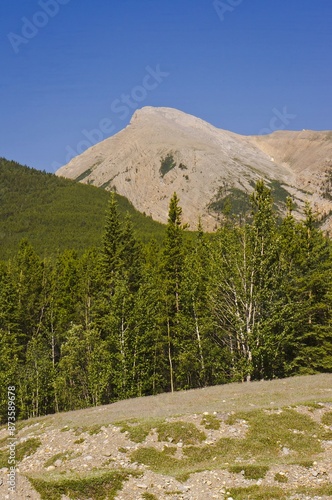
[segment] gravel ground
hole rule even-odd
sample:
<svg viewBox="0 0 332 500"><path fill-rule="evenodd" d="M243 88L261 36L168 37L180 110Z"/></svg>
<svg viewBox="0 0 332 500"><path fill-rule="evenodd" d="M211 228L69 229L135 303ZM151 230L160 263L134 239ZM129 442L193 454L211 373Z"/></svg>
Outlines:
<svg viewBox="0 0 332 500"><path fill-rule="evenodd" d="M130 454L140 447L152 446L161 451L170 442L159 442L153 429L142 443L136 443L130 440L128 433L122 432L114 416L119 416L121 404L126 407L129 402L121 402L114 405L27 421L27 426L17 432L17 445L32 437L40 439L41 444L34 454L23 459L17 466L16 489L15 493L9 493L7 485L8 468L0 469L0 499L31 500L40 500L40 496L32 487L26 476L33 475L50 475L58 473L67 474L69 470L79 473L87 473L94 468L111 469L129 469L140 473L140 477L132 477L123 483L123 489L116 495L116 500L141 500L146 493L154 494L157 500L202 500L215 499L226 500L232 498L229 489L233 487L246 487L254 485L281 487L286 491L293 491L300 486L314 487L332 483L332 441L322 441L324 450L310 468L294 465L272 465L263 479L253 480L246 479L242 473L234 473L218 468L191 474L187 481L180 482L170 476L155 473L144 465L131 462ZM277 400L284 402L289 399L289 395L279 392L286 382L287 389L299 383L298 378L276 383L272 383L244 384L232 384L233 392L226 386L219 388L221 399L216 400L217 388L212 388L189 392L184 394L187 399L176 413L172 404L170 412L164 402L164 411L159 410L154 412L172 422L179 420L194 424L208 435L203 445L212 444L222 437L244 438L249 428L245 421L238 421L233 425L226 424L222 418L234 412L234 403L237 411L243 407L243 392L246 388L251 396L253 389L261 388L254 407L266 406L266 398L263 393L270 385L270 404L276 409L278 401L272 401L271 394ZM331 376L319 377L302 377L301 391L293 395L293 399L301 399L306 385L308 401L313 394L323 396L319 407L313 409L301 403L296 407L296 411L308 415L316 422L320 422L323 414L332 409L332 403L327 401L332 380ZM219 418L221 423L219 430L206 430L201 424L203 409ZM143 398L132 400L130 404L136 403L136 416L140 415L139 406L145 399L145 410L156 399L163 400L162 395L152 398ZM312 497L290 493L288 499L326 499L332 496ZM90 435L86 427L87 423L91 425L99 424L98 433ZM278 473L287 477L287 483L276 482L274 476ZM0 431L0 439L5 446L7 429L3 427ZM175 458L182 458L182 447L178 445ZM188 405L200 412L185 412ZM169 413L180 414L180 409L185 413L180 416L170 416ZM189 393L196 399L189 403ZM54 455L63 454L55 461ZM113 408L114 414L107 423ZM171 395L163 395L166 400ZM60 500L68 500L64 495ZM245 404L248 410L248 398Z"/></svg>

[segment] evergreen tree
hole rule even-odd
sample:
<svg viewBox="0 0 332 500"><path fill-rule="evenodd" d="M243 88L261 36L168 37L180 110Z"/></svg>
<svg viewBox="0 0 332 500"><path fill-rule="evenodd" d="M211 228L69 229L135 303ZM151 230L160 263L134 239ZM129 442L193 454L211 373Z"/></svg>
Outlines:
<svg viewBox="0 0 332 500"><path fill-rule="evenodd" d="M0 329L0 368L1 366L0 375L0 424L6 424L8 420L7 410L8 404L8 386L16 386L17 379L20 368L19 362L20 354L20 349L14 334L9 330L4 330ZM18 405L18 410L21 410ZM20 414L16 416L22 416Z"/></svg>
<svg viewBox="0 0 332 500"><path fill-rule="evenodd" d="M164 281L163 295L165 336L167 340L167 353L169 364L169 385L171 392L175 389L176 368L177 358L181 349L180 345L182 341L180 333L179 316L181 305L180 295L184 257L183 238L183 230L181 218L182 212L177 195L174 193L170 201L168 218L168 222L166 230L166 237L164 243L163 262L162 269Z"/></svg>
<svg viewBox="0 0 332 500"><path fill-rule="evenodd" d="M209 381L213 383L211 379L208 375L210 368L209 364L211 360L210 355L212 346L209 338L212 328L211 312L207 292L210 275L210 258L209 260L210 249L202 229L201 223L199 221L197 237L192 249L188 250L185 257L183 267L182 290L182 307L180 313L180 323L182 340L177 377L178 383L182 388L186 388L204 386Z"/></svg>
<svg viewBox="0 0 332 500"><path fill-rule="evenodd" d="M332 371L331 309L330 295L332 286L331 263L331 244L316 226L316 219L310 206L308 204L305 210L306 220L299 225L299 236L297 240L296 267L293 274L292 285L289 291L293 305L294 329L293 359L290 365L291 371L307 372L311 373L319 371Z"/></svg>

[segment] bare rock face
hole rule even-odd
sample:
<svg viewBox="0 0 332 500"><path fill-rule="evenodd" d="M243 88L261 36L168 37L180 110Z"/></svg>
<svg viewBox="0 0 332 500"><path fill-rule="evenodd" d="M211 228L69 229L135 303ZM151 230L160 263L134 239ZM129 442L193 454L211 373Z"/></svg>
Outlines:
<svg viewBox="0 0 332 500"><path fill-rule="evenodd" d="M269 185L274 182L293 197L300 215L305 201L311 202L322 213L328 214L332 207L331 179L332 175L332 132L290 132L282 131L263 136L243 136L219 129L198 118L171 108L145 107L135 112L130 123L124 130L92 147L58 170L57 175L77 180L110 190L114 189L120 194L127 197L139 211L144 212L159 221L166 222L169 200L174 192L178 194L183 211L184 221L195 227L200 216L206 229L211 230L216 226L219 216L215 202L234 192L251 193L257 180L264 179ZM326 216L325 227L330 225Z"/></svg>

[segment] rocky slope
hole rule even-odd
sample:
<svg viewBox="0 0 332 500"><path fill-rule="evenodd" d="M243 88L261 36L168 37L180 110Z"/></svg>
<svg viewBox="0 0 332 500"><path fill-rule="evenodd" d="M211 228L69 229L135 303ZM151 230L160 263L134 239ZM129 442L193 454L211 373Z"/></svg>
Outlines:
<svg viewBox="0 0 332 500"><path fill-rule="evenodd" d="M246 384L232 384L171 394L166 394L118 402L110 405L54 415L18 423L16 433L16 454L22 456L17 464L17 490L12 495L7 488L8 468L3 464L8 454L8 432L6 426L0 430L0 498L20 500L62 499L95 500L105 497L117 500L192 500L266 498L315 500L332 498L332 374L322 374ZM258 442L262 434L264 447L260 450ZM244 458L245 449L249 450L250 460ZM194 451L197 457L190 462L188 458ZM121 474L120 485L114 480Z"/></svg>
<svg viewBox="0 0 332 500"><path fill-rule="evenodd" d="M213 229L220 215L215 207L230 193L237 197L241 192L251 193L258 178L282 190L279 206L283 209L282 202L289 193L295 199L298 215L302 211L304 202L308 200L323 214L328 214L332 208L331 177L332 167L332 132L313 132L309 131L295 132L278 131L266 136L243 136L219 129L198 118L170 108L145 107L135 112L129 125L116 135L95 145L57 171L57 175L66 177L117 191L128 198L138 210L161 222L166 222L169 200L175 190L180 198L184 219L194 227L200 215L206 228ZM325 227L331 222L326 218Z"/></svg>

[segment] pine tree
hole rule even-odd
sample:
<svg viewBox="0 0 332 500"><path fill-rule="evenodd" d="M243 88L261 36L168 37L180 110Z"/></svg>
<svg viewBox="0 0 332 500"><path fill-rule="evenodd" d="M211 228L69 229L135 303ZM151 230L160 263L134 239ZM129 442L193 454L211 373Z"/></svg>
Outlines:
<svg viewBox="0 0 332 500"><path fill-rule="evenodd" d="M19 372L20 348L14 334L9 330L4 330L0 329L0 364L1 368L0 373L0 424L7 424L8 420L7 410L8 402L8 386L16 386L17 378ZM18 404L17 409L20 413L20 407ZM17 417L22 415L17 414Z"/></svg>
<svg viewBox="0 0 332 500"><path fill-rule="evenodd" d="M176 366L176 358L180 350L180 345L182 340L180 336L179 315L181 304L180 294L184 256L183 239L183 230L181 218L182 212L177 195L174 193L170 201L168 218L168 222L166 230L166 237L164 242L163 263L162 267L164 280L163 298L164 310L164 325L166 330L167 348L167 353L169 364L169 380L171 393L175 390Z"/></svg>
<svg viewBox="0 0 332 500"><path fill-rule="evenodd" d="M130 397L132 388L131 377L132 349L135 344L133 320L132 320L135 308L135 299L140 286L142 258L141 249L134 234L133 225L127 215L123 224L120 220L114 196L112 196L106 221L102 259L102 286L104 292L100 302L100 315L99 324L103 333L103 338L107 340L112 358L112 393L119 398Z"/></svg>
<svg viewBox="0 0 332 500"><path fill-rule="evenodd" d="M311 208L308 204L305 209L306 220L299 225L299 236L297 240L296 266L293 274L292 287L289 292L294 305L293 313L294 319L294 327L293 360L290 364L291 371L307 372L312 373L319 371L332 371L331 311L330 295L332 287L331 260L331 244L321 231L317 229L317 222Z"/></svg>
<svg viewBox="0 0 332 500"><path fill-rule="evenodd" d="M106 219L103 241L103 251L102 255L103 269L110 288L111 294L113 289L115 277L117 272L121 266L121 260L119 257L121 250L121 225L117 205L114 194L112 193L109 203Z"/></svg>
<svg viewBox="0 0 332 500"><path fill-rule="evenodd" d="M189 388L202 386L206 385L208 381L212 384L213 380L209 374L211 371L211 359L210 355L212 347L210 340L212 328L211 311L207 292L210 276L210 248L204 234L199 220L197 235L192 248L188 249L186 253L183 266L182 291L182 307L179 315L182 341L177 377L178 385L183 388Z"/></svg>

